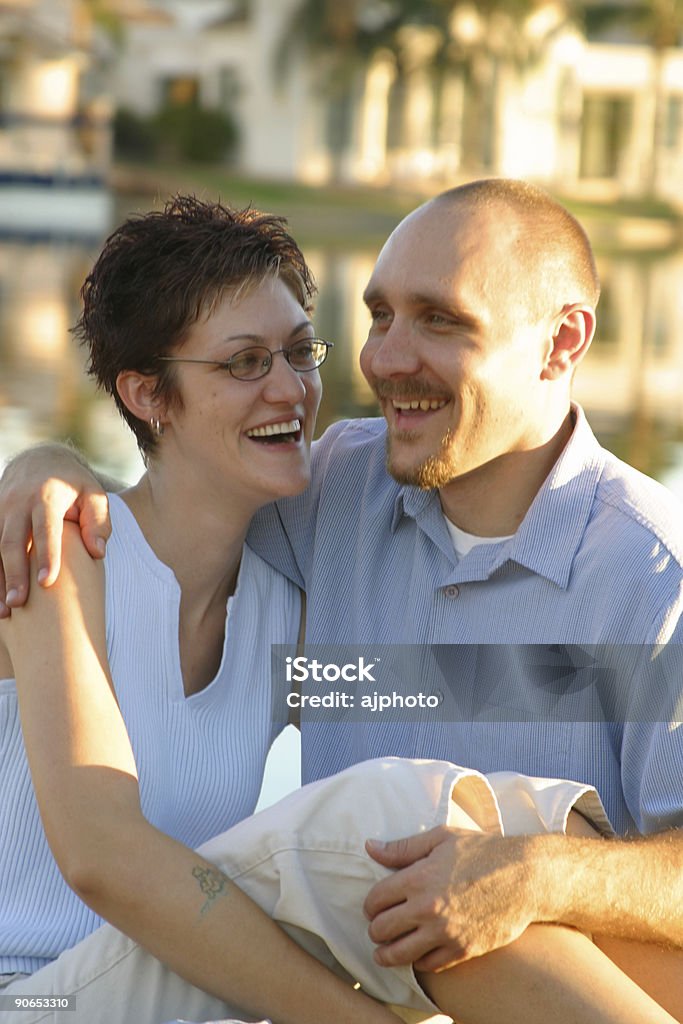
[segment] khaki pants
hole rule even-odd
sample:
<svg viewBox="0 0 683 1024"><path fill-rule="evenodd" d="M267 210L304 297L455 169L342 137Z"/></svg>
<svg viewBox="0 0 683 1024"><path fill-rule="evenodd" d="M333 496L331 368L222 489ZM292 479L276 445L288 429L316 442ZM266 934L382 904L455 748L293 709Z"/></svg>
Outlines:
<svg viewBox="0 0 683 1024"><path fill-rule="evenodd" d="M365 838L396 839L442 824L512 834L565 830L570 810L576 809L603 831L612 831L596 792L590 786L559 780L533 779L513 773L497 773L487 776L443 762L388 758L358 764L336 776L309 785L205 844L200 850L313 955L381 1001L410 1010L404 1017L412 1022L431 1018L437 1011L422 990L410 967L387 969L376 965L361 906L369 888L389 872L367 856L364 847ZM177 1017L196 1022L244 1015L189 985L112 927L106 925L42 970L5 988L4 995L76 995L76 1011L0 1011L2 1024L159 1024Z"/></svg>

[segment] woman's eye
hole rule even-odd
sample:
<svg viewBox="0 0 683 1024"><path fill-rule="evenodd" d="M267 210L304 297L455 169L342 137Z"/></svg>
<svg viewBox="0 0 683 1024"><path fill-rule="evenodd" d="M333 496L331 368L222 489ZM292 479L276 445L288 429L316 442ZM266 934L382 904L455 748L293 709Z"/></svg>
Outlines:
<svg viewBox="0 0 683 1024"><path fill-rule="evenodd" d="M243 373L252 371L260 367L264 357L258 352L245 351L232 358L229 364L224 364L226 369L230 369L234 373Z"/></svg>

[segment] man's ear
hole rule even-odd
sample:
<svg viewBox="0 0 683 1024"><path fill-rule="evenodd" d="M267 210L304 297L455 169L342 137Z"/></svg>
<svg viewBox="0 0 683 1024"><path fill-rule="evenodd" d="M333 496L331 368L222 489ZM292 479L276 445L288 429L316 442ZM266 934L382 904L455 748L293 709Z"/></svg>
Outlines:
<svg viewBox="0 0 683 1024"><path fill-rule="evenodd" d="M152 420L162 420L165 413L165 405L159 396L155 395L157 380L156 376L142 374L136 371L121 371L117 378L116 386L119 397L128 410L137 418L144 422L148 423Z"/></svg>
<svg viewBox="0 0 683 1024"><path fill-rule="evenodd" d="M565 308L562 313L554 322L551 340L545 365L541 374L542 380L556 380L568 373L573 374L589 348L595 332L596 318L595 311L591 306L575 304Z"/></svg>

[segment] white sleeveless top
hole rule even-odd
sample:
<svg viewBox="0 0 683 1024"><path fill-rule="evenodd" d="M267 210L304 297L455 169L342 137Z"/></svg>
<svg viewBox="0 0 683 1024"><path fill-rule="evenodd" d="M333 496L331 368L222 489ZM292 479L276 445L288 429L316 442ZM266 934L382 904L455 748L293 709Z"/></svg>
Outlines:
<svg viewBox="0 0 683 1024"><path fill-rule="evenodd" d="M228 602L223 656L217 675L203 691L185 697L179 661L178 630L180 590L173 572L155 557L123 499L109 495L113 530L105 559L107 647L116 692L129 733L139 774L142 808L150 823L193 848L252 813L258 799L267 751L285 722L273 720L272 706L282 715L286 695L271 693L271 644L295 643L299 627L300 597L298 590L245 545L236 593ZM14 680L0 681L0 974L35 971L96 929L102 921L79 900L63 880L49 850L35 802L21 734Z"/></svg>

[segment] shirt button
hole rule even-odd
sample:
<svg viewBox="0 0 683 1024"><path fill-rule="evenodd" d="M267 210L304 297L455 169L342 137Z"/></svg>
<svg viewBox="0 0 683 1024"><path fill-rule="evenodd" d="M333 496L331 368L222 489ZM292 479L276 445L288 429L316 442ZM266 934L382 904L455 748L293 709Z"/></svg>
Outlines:
<svg viewBox="0 0 683 1024"><path fill-rule="evenodd" d="M451 598L455 598L459 596L460 590L458 586L453 584L454 585L449 585L444 588L444 592L447 597Z"/></svg>

